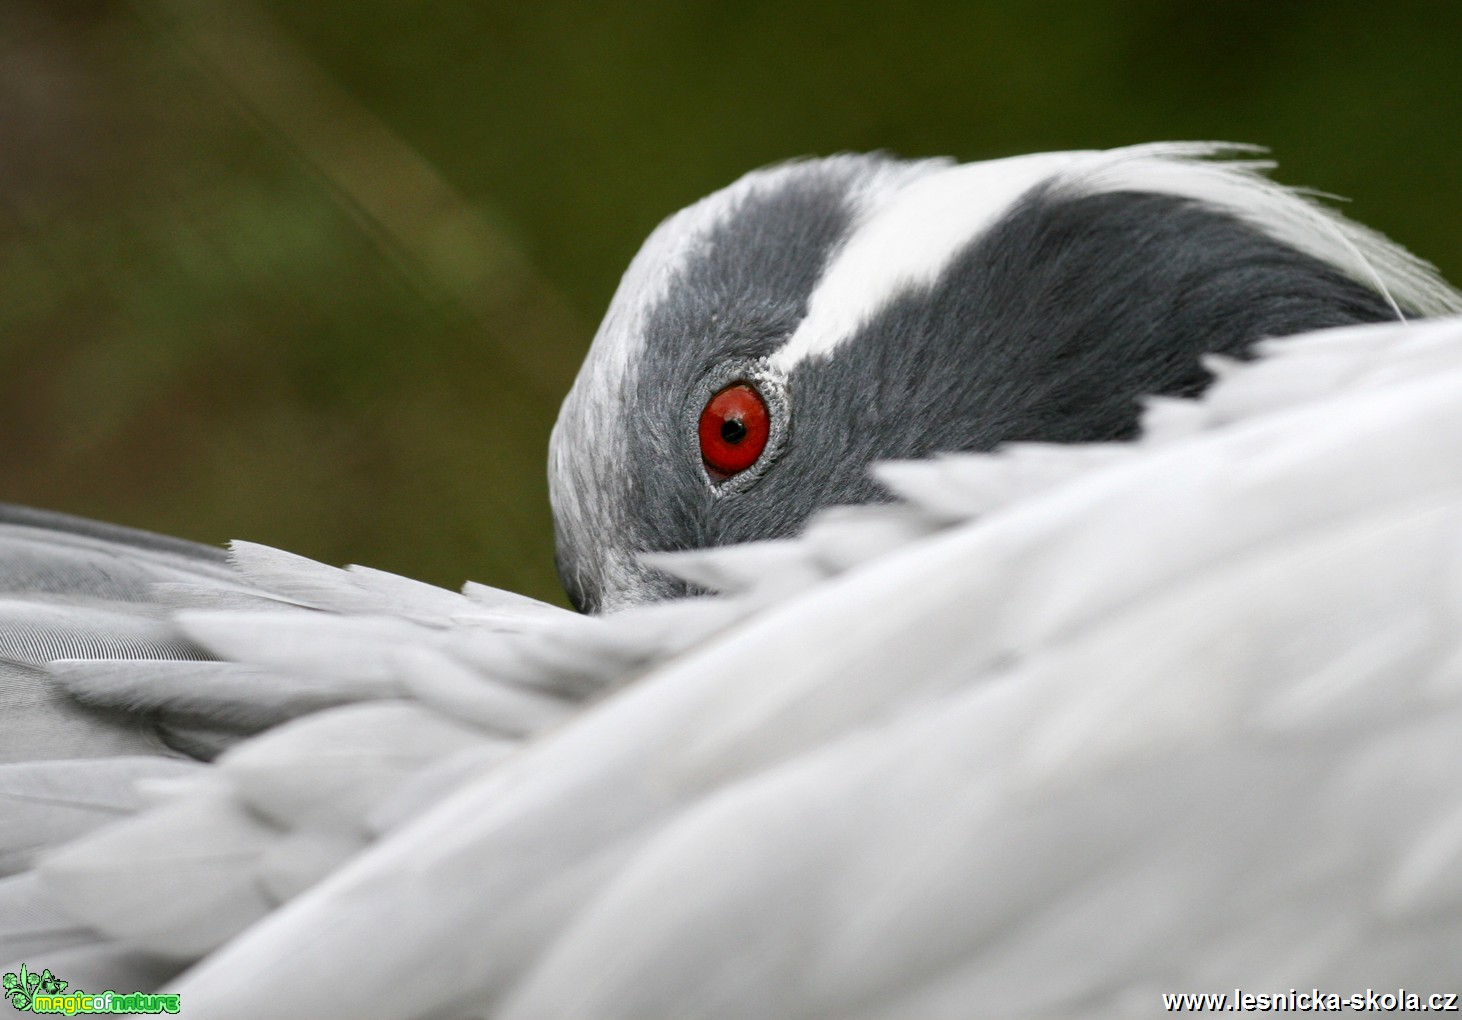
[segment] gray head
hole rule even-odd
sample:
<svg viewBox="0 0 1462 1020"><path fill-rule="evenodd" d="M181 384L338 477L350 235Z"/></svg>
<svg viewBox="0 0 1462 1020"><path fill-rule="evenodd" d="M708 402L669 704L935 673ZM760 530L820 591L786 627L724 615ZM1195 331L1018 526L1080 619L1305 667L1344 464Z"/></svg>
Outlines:
<svg viewBox="0 0 1462 1020"><path fill-rule="evenodd" d="M1053 153L973 164L843 155L760 170L670 218L653 233L627 271L553 431L549 461L560 574L574 604L588 611L609 610L685 592L682 583L639 564L638 554L787 536L817 508L882 498L866 469L871 461L990 448L1007 441L1097 441L1131 436L1143 394L1193 394L1208 381L1198 357L1206 351L1242 355L1259 339L1330 326L1458 310L1462 301L1423 264L1383 239L1259 175L1262 164L1208 161L1227 146L1167 144L1100 152ZM733 384L745 384L766 418L706 414L708 401Z"/></svg>

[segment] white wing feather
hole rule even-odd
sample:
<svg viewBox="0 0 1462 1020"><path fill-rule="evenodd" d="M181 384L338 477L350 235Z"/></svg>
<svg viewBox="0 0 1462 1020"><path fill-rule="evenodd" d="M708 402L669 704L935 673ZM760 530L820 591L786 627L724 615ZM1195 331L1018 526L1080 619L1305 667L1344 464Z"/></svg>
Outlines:
<svg viewBox="0 0 1462 1020"><path fill-rule="evenodd" d="M160 807L46 859L47 895L126 945L204 957L176 985L192 1017L914 1017L1115 1015L1156 1012L1161 991L1388 986L1445 990L1462 980L1462 739L1462 527L1462 321L1341 330L1270 344L1258 362L1215 365L1221 380L1200 402L1155 402L1140 443L1086 448L1028 447L879 469L903 504L825 514L800 540L656 559L701 584L737 593L586 621L485 591L427 593L382 575L334 570L247 548L235 555L249 585L315 610L183 612L183 632L251 670L406 698L325 710L242 745ZM189 874L207 887L195 903L145 907L137 892L190 899L178 883ZM576 703L640 673L641 679L575 716ZM193 848L181 864L158 848Z"/></svg>

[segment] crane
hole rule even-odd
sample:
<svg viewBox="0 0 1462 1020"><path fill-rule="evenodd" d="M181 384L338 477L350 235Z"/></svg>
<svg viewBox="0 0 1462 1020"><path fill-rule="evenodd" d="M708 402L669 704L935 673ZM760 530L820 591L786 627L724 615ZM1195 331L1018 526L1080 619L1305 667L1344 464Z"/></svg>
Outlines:
<svg viewBox="0 0 1462 1020"><path fill-rule="evenodd" d="M1264 164L1218 144L1171 143L966 164L843 155L760 170L662 223L629 267L556 426L549 454L560 572L579 614L469 582L461 593L239 542L221 551L20 507L0 514L0 656L26 713L0 770L0 949L9 958L88 990L164 989L190 1017L510 1018L1118 1016L1158 1012L1189 992L1294 1009L1364 995L1441 1009L1462 975L1458 559L1462 501L1462 297L1403 249L1263 176Z"/></svg>

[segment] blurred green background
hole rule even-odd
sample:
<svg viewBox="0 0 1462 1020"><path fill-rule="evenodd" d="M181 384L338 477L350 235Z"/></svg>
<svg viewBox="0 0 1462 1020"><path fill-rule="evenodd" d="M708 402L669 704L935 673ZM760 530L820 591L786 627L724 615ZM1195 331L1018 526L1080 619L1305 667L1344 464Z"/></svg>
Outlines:
<svg viewBox="0 0 1462 1020"><path fill-rule="evenodd" d="M1286 181L1352 197L1349 211L1462 279L1462 3L1042 1L1013 4L552 3L244 0L0 0L0 497L215 542L245 536L335 563L361 562L453 586L468 578L557 599L543 463L549 426L617 279L640 241L664 215L761 164L808 153L876 149L973 158L1171 138L1214 138L1270 145Z"/></svg>

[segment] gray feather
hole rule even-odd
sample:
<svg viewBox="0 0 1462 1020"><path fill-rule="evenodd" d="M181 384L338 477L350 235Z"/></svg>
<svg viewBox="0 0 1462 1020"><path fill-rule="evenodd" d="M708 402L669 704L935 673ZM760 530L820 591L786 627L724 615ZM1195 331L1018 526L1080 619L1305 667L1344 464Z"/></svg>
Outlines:
<svg viewBox="0 0 1462 1020"><path fill-rule="evenodd" d="M137 811L147 803L136 789L137 780L194 775L201 767L195 763L155 756L123 758L95 758L0 765L0 874L9 874L29 867L37 853Z"/></svg>

